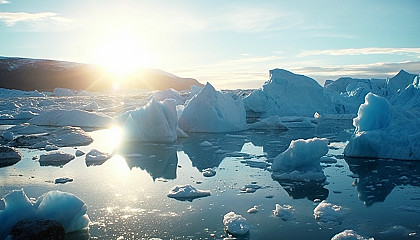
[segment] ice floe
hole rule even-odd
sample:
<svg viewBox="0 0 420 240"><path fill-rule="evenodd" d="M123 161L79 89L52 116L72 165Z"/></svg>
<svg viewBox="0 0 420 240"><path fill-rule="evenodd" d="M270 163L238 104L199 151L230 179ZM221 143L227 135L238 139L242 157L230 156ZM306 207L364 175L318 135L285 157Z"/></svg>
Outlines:
<svg viewBox="0 0 420 240"><path fill-rule="evenodd" d="M107 160L112 157L112 154L102 152L96 149L92 149L86 154L85 159L87 165L100 165L104 163Z"/></svg>
<svg viewBox="0 0 420 240"><path fill-rule="evenodd" d="M216 91L210 83L207 83L205 87L188 102L179 119L179 127L186 132L233 132L245 130L247 128L246 121L246 113L241 99L235 100L229 95Z"/></svg>
<svg viewBox="0 0 420 240"><path fill-rule="evenodd" d="M47 165L56 166L61 166L69 162L75 158L75 156L71 154L63 152L64 151L55 150L57 151L53 151L43 154L40 155L39 162L41 166L49 166Z"/></svg>
<svg viewBox="0 0 420 240"><path fill-rule="evenodd" d="M109 127L112 122L112 118L109 117L102 114L84 111L82 110L50 110L52 111L42 112L40 115L33 118L29 121L29 123L42 126L65 126L88 127L96 127L100 128Z"/></svg>
<svg viewBox="0 0 420 240"><path fill-rule="evenodd" d="M314 209L313 214L316 220L321 223L333 224L340 223L343 219L343 209L341 206L333 204L324 200L322 202L318 204L316 208Z"/></svg>
<svg viewBox="0 0 420 240"><path fill-rule="evenodd" d="M19 151L14 148L5 146L0 146L0 168L3 167L12 165L20 161L22 156L22 155Z"/></svg>
<svg viewBox="0 0 420 240"><path fill-rule="evenodd" d="M225 227L226 231L234 235L244 235L248 233L250 229L250 226L246 219L242 216L237 214L234 212L230 212L226 214L225 214L223 219L223 223Z"/></svg>
<svg viewBox="0 0 420 240"><path fill-rule="evenodd" d="M174 186L169 192L167 196L173 198L183 200L191 200L195 198L199 198L209 196L211 195L210 191L206 190L201 190L197 189L188 183L187 185L182 185Z"/></svg>
<svg viewBox="0 0 420 240"><path fill-rule="evenodd" d="M276 204L275 206L275 210L273 210L274 217L275 216L280 218L284 221L287 221L293 219L293 215L292 214L294 210L294 209L292 206L288 205L284 205Z"/></svg>
<svg viewBox="0 0 420 240"><path fill-rule="evenodd" d="M353 230L345 230L341 232L333 236L334 237L330 240L374 240L374 238L366 238L359 234Z"/></svg>

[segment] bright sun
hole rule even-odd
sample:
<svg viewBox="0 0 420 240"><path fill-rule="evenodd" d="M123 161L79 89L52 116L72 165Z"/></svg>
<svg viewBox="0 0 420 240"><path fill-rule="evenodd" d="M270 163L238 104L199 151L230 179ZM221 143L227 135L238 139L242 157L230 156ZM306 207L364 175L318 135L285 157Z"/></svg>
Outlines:
<svg viewBox="0 0 420 240"><path fill-rule="evenodd" d="M110 73L114 74L117 79L125 76L131 73L138 68L150 67L153 63L154 59L144 48L143 44L140 38L136 35L134 31L128 28L122 28L117 30L109 32L108 34L99 41L98 47L95 58L97 63L104 66Z"/></svg>

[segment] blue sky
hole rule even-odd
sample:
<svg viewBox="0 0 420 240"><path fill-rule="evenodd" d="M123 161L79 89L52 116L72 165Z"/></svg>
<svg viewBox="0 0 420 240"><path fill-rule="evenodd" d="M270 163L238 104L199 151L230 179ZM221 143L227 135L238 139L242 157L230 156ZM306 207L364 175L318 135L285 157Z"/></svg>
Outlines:
<svg viewBox="0 0 420 240"><path fill-rule="evenodd" d="M148 1L110 0L0 0L0 56L12 56L40 58L131 67L137 66L158 68L183 77L193 77L204 83L209 80L216 88L259 88L268 78L268 69L281 68L312 77L322 84L327 79L335 79L342 76L365 77L391 77L402 68L413 73L420 73L420 22L419 17L420 1L414 0L394 1L380 0L364 1L360 0L346 1L249 1L245 0L229 1L217 0L213 1L163 0Z"/></svg>

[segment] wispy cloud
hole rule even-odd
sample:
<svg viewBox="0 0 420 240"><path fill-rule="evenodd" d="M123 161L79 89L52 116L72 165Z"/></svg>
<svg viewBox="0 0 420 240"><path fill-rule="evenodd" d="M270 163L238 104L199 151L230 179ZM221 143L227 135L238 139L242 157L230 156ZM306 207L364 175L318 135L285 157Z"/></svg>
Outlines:
<svg viewBox="0 0 420 240"><path fill-rule="evenodd" d="M371 47L373 48L357 48L337 49L317 50L313 50L303 51L296 57L301 57L321 55L343 56L344 55L357 55L390 54L413 54L420 55L420 48L377 48Z"/></svg>
<svg viewBox="0 0 420 240"><path fill-rule="evenodd" d="M0 0L0 4L9 4L10 2L11 1L4 0Z"/></svg>
<svg viewBox="0 0 420 240"><path fill-rule="evenodd" d="M218 28L240 32L251 33L257 33L269 31L273 31L293 28L303 23L303 17L299 14L295 12L288 12L279 10L269 6L264 7L250 6L245 7L241 6L236 8L231 9L227 12L218 16L218 21L212 21L218 23Z"/></svg>
<svg viewBox="0 0 420 240"><path fill-rule="evenodd" d="M63 21L67 21L65 18L59 17L57 13L51 12L30 13L24 12L0 12L0 21L4 21L5 25L11 27L15 25L20 22L31 22L44 21L48 20L61 22Z"/></svg>

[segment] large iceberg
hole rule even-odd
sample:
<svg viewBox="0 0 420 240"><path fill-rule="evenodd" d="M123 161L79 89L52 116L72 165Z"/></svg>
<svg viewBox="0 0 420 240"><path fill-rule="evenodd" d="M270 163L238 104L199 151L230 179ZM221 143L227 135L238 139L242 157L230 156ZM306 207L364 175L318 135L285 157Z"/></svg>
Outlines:
<svg viewBox="0 0 420 240"><path fill-rule="evenodd" d="M77 231L88 227L90 221L88 215L86 214L87 208L86 204L76 196L70 193L57 191L50 191L38 198L38 200L34 203L28 198L22 189L20 190L15 190L3 197L5 207L3 211L0 210L0 239L4 239L7 236L14 225L21 220L26 219L37 219L54 220L58 222L63 226L66 233Z"/></svg>
<svg viewBox="0 0 420 240"><path fill-rule="evenodd" d="M159 142L164 143L173 143L177 138L177 119L176 102L172 99L167 99L162 102L158 102L153 96L147 105L137 110L130 112L123 126L123 140L126 141Z"/></svg>
<svg viewBox="0 0 420 240"><path fill-rule="evenodd" d="M301 139L291 141L288 149L276 157L272 165L273 175L271 176L275 179L284 179L296 181L324 181L326 178L321 168L320 162L320 158L328 152L328 140L323 138L314 138L305 140Z"/></svg>
<svg viewBox="0 0 420 240"><path fill-rule="evenodd" d="M376 95L370 92L365 99L365 103L360 106L358 113L358 117L353 120L353 124L356 128L354 133L344 151L344 155L348 157L385 158L412 160L420 160L420 121L415 120L420 118L420 111L418 111L418 103L413 102L411 107L407 105L405 108L398 106L391 106L387 99ZM413 94L420 95L420 89L413 86L406 89ZM404 92L400 94L404 96Z"/></svg>
<svg viewBox="0 0 420 240"><path fill-rule="evenodd" d="M316 111L323 114L328 113L335 113L334 106L331 100L325 93L323 88L316 80L302 75L298 75L282 69L274 69L269 71L270 75L270 79L263 85L261 89L256 90L244 99L245 109L249 111L260 113L265 117L276 115L283 116L305 116L312 117Z"/></svg>
<svg viewBox="0 0 420 240"><path fill-rule="evenodd" d="M44 112L30 120L29 123L37 125L48 126L66 126L89 127L109 127L112 122L112 118L107 116L96 113L89 112L80 110L51 110L53 111Z"/></svg>
<svg viewBox="0 0 420 240"><path fill-rule="evenodd" d="M179 127L186 132L232 132L245 130L247 128L245 108L241 99L234 100L230 95L216 91L210 83L207 83L203 89L188 102L179 119Z"/></svg>

